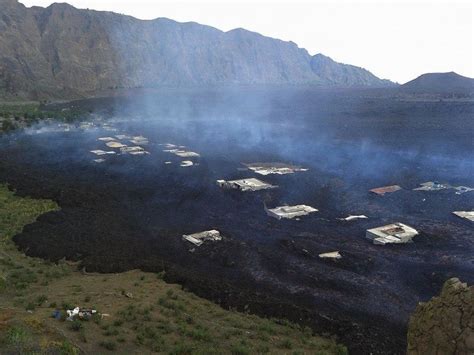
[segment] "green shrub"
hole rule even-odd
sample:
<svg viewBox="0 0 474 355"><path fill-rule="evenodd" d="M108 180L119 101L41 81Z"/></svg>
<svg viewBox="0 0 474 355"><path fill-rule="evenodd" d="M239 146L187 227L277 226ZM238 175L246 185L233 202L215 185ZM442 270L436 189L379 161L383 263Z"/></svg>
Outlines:
<svg viewBox="0 0 474 355"><path fill-rule="evenodd" d="M75 319L77 320L73 320L70 326L70 328L74 331L81 331L79 330L83 329L83 323L79 320Z"/></svg>
<svg viewBox="0 0 474 355"><path fill-rule="evenodd" d="M116 350L116 344L112 341L103 341L99 343L100 346L106 349L111 351Z"/></svg>
<svg viewBox="0 0 474 355"><path fill-rule="evenodd" d="M36 298L36 302L37 306L41 306L43 303L47 301L47 297L45 295L41 295Z"/></svg>
<svg viewBox="0 0 474 355"><path fill-rule="evenodd" d="M15 345L17 346L26 343L29 337L27 331L21 327L15 326L10 328L9 328L6 335L6 343L10 345Z"/></svg>
<svg viewBox="0 0 474 355"><path fill-rule="evenodd" d="M119 331L116 329L108 329L102 334L105 336L115 336L119 334Z"/></svg>
<svg viewBox="0 0 474 355"><path fill-rule="evenodd" d="M250 350L247 346L240 344L232 347L231 352L232 355L248 355L250 354Z"/></svg>
<svg viewBox="0 0 474 355"><path fill-rule="evenodd" d="M281 348L288 349L292 349L293 345L291 341L288 339L286 339L281 342L280 341L279 347Z"/></svg>
<svg viewBox="0 0 474 355"><path fill-rule="evenodd" d="M60 354L63 355L78 355L80 351L69 342L67 341L63 341L59 347Z"/></svg>

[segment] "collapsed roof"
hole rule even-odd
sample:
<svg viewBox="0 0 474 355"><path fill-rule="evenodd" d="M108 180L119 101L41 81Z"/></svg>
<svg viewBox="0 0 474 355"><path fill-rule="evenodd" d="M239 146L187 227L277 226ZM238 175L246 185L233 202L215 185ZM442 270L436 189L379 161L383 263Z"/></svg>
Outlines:
<svg viewBox="0 0 474 355"><path fill-rule="evenodd" d="M373 244L379 245L383 245L392 243L394 244L405 243L410 242L417 234L418 236L418 231L411 227L402 223L395 223L367 230L365 237L373 241Z"/></svg>
<svg viewBox="0 0 474 355"><path fill-rule="evenodd" d="M231 189L236 189L242 191L256 191L260 190L276 188L277 186L272 185L255 178L247 178L249 179L229 180L231 181L221 180L217 180L217 184L221 187Z"/></svg>
<svg viewBox="0 0 474 355"><path fill-rule="evenodd" d="M210 231L205 231L188 235L184 235L182 236L183 240L185 240L192 243L197 246L203 245L202 244L206 241L217 241L222 240L222 236L221 236L219 231L215 230L208 230Z"/></svg>
<svg viewBox="0 0 474 355"><path fill-rule="evenodd" d="M290 164L281 163L275 162L277 163L249 163L247 164L243 163L248 169L253 171L258 174L266 176L270 174L276 174L280 175L289 174L302 171L307 171L308 169L303 168L299 166L289 165Z"/></svg>
<svg viewBox="0 0 474 355"><path fill-rule="evenodd" d="M267 215L279 219L285 218L289 219L310 214L319 210L310 206L304 205L295 205L293 206L281 206L271 209L265 208Z"/></svg>
<svg viewBox="0 0 474 355"><path fill-rule="evenodd" d="M392 193L402 189L399 185L392 185L388 186L371 189L370 192L383 196L386 193Z"/></svg>

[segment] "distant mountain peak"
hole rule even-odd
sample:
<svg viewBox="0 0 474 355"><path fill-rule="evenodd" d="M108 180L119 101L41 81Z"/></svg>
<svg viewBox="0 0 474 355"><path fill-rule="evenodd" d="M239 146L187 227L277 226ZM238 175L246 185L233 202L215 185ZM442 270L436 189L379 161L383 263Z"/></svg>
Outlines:
<svg viewBox="0 0 474 355"><path fill-rule="evenodd" d="M415 79L408 82L401 86L402 89L406 91L418 92L449 93L465 93L474 92L474 79L460 75L453 71L449 72L433 73L426 73L421 75Z"/></svg>

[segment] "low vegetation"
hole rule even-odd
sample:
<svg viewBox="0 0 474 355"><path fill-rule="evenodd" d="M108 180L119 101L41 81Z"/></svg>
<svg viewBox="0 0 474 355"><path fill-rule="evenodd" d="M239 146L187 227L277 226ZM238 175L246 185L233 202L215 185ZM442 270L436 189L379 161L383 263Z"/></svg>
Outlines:
<svg viewBox="0 0 474 355"><path fill-rule="evenodd" d="M8 132L20 128L27 127L46 119L53 119L65 122L71 122L79 118L86 113L78 109L46 109L43 103L33 102L15 102L13 103L0 103L0 132Z"/></svg>
<svg viewBox="0 0 474 355"><path fill-rule="evenodd" d="M59 208L52 201L38 200L17 197L3 185L0 186L0 353L53 353L68 354L89 353L148 353L185 354L263 354L267 353L298 354L346 354L346 349L332 340L315 336L310 329L287 322L268 319L224 309L183 289L179 285L167 284L162 280L163 274L144 273L136 270L120 274L85 274L77 271L77 266L63 261L56 264L25 256L16 249L11 239L13 235L19 233L25 224L34 222L38 215ZM100 313L87 320L67 320L66 310L76 306L95 309Z"/></svg>

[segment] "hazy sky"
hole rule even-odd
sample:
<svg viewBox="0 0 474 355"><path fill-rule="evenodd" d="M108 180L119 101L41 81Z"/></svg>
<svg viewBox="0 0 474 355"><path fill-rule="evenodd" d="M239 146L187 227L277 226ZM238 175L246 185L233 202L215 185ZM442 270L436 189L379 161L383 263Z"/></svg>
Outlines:
<svg viewBox="0 0 474 355"><path fill-rule="evenodd" d="M107 10L130 15L142 19L166 17L182 22L193 21L219 28L225 31L239 27L258 32L265 35L295 42L301 47L306 48L311 54L322 53L331 57L337 61L364 67L380 77L403 83L423 73L453 71L466 76L474 77L474 2L461 0L448 1L424 0L384 0L372 1L326 0L298 1L260 0L220 1L214 0L200 1L144 0L66 0L77 8L88 8L98 10ZM27 6L47 6L55 1L49 0L19 0Z"/></svg>

